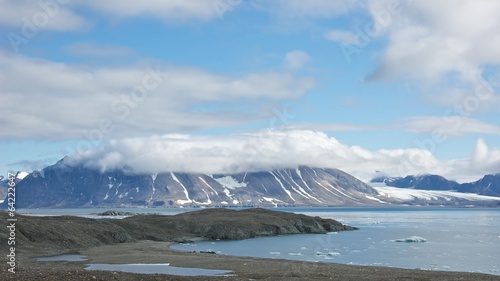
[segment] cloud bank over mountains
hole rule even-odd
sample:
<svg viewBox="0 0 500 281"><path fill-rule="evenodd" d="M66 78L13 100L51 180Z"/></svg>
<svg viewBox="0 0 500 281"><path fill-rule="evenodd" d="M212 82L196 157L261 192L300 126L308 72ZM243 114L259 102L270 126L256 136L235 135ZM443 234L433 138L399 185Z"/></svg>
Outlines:
<svg viewBox="0 0 500 281"><path fill-rule="evenodd" d="M81 151L67 160L72 165L80 164L105 171L124 168L131 173L150 173L170 171L179 172L190 172L211 174L218 173L233 173L263 171L281 168L292 168L302 165L323 168L338 168L354 175L363 180L370 180L378 170L392 176L405 176L409 174L422 174L426 173L439 174L462 182L476 180L488 173L496 173L500 168L500 150L490 149L483 140L479 140L470 158L446 161L440 161L428 150L415 148L403 149L370 151L358 146L348 146L321 132L298 130L284 131L264 130L258 133L220 136L167 135L148 138L134 138L110 141L94 148Z"/></svg>

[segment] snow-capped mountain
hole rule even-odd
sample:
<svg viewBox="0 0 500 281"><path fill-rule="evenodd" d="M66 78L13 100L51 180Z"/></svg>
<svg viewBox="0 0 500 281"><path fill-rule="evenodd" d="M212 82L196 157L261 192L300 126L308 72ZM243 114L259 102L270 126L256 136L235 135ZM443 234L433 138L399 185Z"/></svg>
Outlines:
<svg viewBox="0 0 500 281"><path fill-rule="evenodd" d="M295 169L280 169L269 171L234 174L207 175L203 174L169 172L150 174L132 175L120 170L111 172L102 172L81 166L69 166L63 159L54 165L47 167L40 171L35 171L24 178L17 186L16 207L21 208L50 207L88 207L111 206L153 206L176 207L211 206L356 206L381 204L374 197L378 194L375 189L346 173L335 169L324 169L301 166Z"/></svg>
<svg viewBox="0 0 500 281"><path fill-rule="evenodd" d="M29 173L25 171L18 171L15 176L15 178L14 180L16 183L22 180L27 176L29 175ZM9 180L8 177L1 175L0 176L0 186L6 186Z"/></svg>
<svg viewBox="0 0 500 281"><path fill-rule="evenodd" d="M475 182L461 184L457 189L458 191L463 192L477 193L478 194L493 196L500 196L500 173L494 175L486 175L481 179Z"/></svg>
<svg viewBox="0 0 500 281"><path fill-rule="evenodd" d="M459 184L454 181L450 181L441 176L437 175L426 175L416 176L410 175L405 177L378 177L370 181L373 183L384 183L388 186L404 188L409 188L423 190L455 190Z"/></svg>
<svg viewBox="0 0 500 281"><path fill-rule="evenodd" d="M470 207L474 206L493 207L500 207L500 197L481 195L473 193L468 193L446 190L425 190L406 188L391 187L381 183L372 185L379 192L379 196L375 197L384 202L385 202L389 205L399 204L406 205L421 205L425 206L429 205L436 206L463 206Z"/></svg>
<svg viewBox="0 0 500 281"><path fill-rule="evenodd" d="M421 190L431 190L456 191L466 193L471 193L488 196L500 196L500 173L495 175L487 175L475 182L460 184L454 181L448 180L446 178L436 175L407 176L403 178L401 177L391 177L383 176L375 178L370 183L383 183L388 186L401 188L405 188Z"/></svg>
<svg viewBox="0 0 500 281"><path fill-rule="evenodd" d="M8 190L9 186L8 187L9 179L9 178L0 175L0 203L2 203L7 195ZM16 184L16 185L21 181L27 176L29 175L29 173L24 171L18 171L15 176L14 181Z"/></svg>

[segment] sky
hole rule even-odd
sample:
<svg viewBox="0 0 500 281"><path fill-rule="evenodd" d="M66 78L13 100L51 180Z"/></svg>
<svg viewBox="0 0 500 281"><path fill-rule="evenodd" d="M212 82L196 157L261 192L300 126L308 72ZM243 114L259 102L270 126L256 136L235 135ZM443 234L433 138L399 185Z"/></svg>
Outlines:
<svg viewBox="0 0 500 281"><path fill-rule="evenodd" d="M500 2L495 0L362 0L356 1L324 0L200 0L88 1L66 0L16 1L0 0L0 174L18 170L31 171L51 165L67 155L73 161L102 171L125 168L134 174L168 171L213 173L254 171L303 165L341 169L366 181L379 172L392 176L415 174L438 174L461 182L477 180L486 174L500 173L500 17Z"/></svg>

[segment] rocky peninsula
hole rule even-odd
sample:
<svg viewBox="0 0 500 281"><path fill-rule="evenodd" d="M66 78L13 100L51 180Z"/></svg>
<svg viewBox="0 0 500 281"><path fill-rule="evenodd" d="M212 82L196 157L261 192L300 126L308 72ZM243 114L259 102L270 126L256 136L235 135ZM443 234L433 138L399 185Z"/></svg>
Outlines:
<svg viewBox="0 0 500 281"><path fill-rule="evenodd" d="M202 239L209 240L221 239L226 240L238 240L262 236L267 236L310 233L320 234L334 231L353 230L357 228L342 224L338 221L285 212L272 211L258 208L238 210L219 208L212 208L169 216L156 214L134 215L122 219L104 218L95 219L75 216L28 216L18 215L17 229L18 231L17 242L24 246L35 247L48 247L61 250L75 250L98 246L134 242L144 240L171 242L188 242ZM124 214L114 211L108 211L103 214ZM7 217L7 213L1 213L1 218L5 221ZM6 234L2 233L2 239L6 239Z"/></svg>

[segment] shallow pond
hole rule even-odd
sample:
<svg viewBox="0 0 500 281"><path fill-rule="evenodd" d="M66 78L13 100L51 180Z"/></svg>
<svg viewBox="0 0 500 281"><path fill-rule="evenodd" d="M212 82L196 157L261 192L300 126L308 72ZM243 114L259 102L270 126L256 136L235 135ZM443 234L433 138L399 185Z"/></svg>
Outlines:
<svg viewBox="0 0 500 281"><path fill-rule="evenodd" d="M233 272L226 270L217 270L197 268L174 267L167 263L163 264L87 264L86 270L116 271L143 274L166 274L180 276L232 276ZM43 262L63 261L72 262L87 261L86 257L82 255L68 254L64 255L34 258L36 261Z"/></svg>

